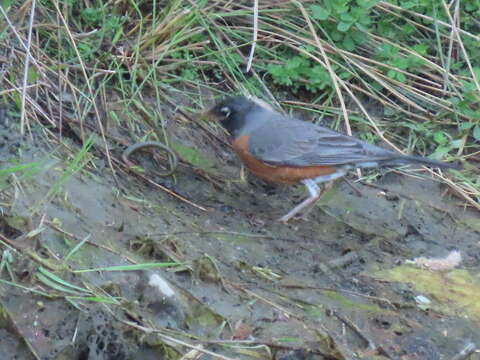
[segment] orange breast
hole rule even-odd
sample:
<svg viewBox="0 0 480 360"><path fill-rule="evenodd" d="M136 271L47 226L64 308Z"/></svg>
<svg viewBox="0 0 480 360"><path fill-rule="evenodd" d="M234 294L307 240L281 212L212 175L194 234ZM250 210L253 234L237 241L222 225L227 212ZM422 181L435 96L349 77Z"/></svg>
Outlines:
<svg viewBox="0 0 480 360"><path fill-rule="evenodd" d="M305 179L314 178L319 176L328 175L337 171L333 166L312 166L300 167L276 165L269 165L257 159L250 154L248 150L248 136L241 136L234 141L232 145L240 159L253 174L267 181L276 183L293 184Z"/></svg>

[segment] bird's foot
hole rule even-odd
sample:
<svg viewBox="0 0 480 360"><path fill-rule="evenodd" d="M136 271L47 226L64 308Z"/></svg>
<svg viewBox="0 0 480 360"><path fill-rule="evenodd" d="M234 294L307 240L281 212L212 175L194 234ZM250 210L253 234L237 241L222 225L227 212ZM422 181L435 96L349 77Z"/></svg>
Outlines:
<svg viewBox="0 0 480 360"><path fill-rule="evenodd" d="M301 214L287 214L276 220L276 221L281 223L286 224L289 222L296 222L303 221L307 221L307 216L310 211L306 211L305 213Z"/></svg>

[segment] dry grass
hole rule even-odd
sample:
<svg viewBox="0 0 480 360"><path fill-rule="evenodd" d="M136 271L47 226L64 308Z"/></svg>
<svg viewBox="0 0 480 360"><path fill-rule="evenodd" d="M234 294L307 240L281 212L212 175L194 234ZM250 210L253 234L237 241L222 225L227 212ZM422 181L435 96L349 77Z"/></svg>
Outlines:
<svg viewBox="0 0 480 360"><path fill-rule="evenodd" d="M1 14L9 26L4 35L5 42L11 45L4 53L3 92L5 99L13 100L20 114L20 131L25 132L38 123L51 138L61 141L65 134L78 137L83 143L92 132L98 134L103 145L98 149L106 158L113 175L117 173L118 160L112 158L110 149L136 140L115 137L106 129L119 128L138 138L149 133L151 137L164 138L165 115L159 111L166 104L172 104L188 113L200 110L205 103L212 103L212 95L233 91L267 95L267 100L277 103L292 100L282 87L273 86L269 75L265 76L268 65L282 63L282 54L298 54L325 68L332 81L331 88L325 91L306 93L297 100L296 105L341 120L346 133L363 131L371 138L377 138L400 151L428 153L435 149L432 132L438 131L448 134L455 143L443 156L448 160L463 160L466 171L447 175L429 170L440 181L448 185L466 204L480 209L477 178L478 148L471 132L477 121L458 109L450 97L465 98L464 83L469 80L476 88L477 101L480 88L463 39L467 38L479 40L477 36L459 27L458 6L443 4L450 22L443 22L387 2L378 2L373 10L377 20L384 16L394 17L409 24L419 31L437 38L441 48L447 48L447 56L441 59L416 52L411 45L370 33L367 41L350 51L335 45L307 9L314 1L262 2L259 9L260 15L254 22L252 4L227 1L199 2L176 0L158 4L117 2L115 11L111 14L100 7L78 1L74 7L55 1L48 4L30 2L15 4ZM421 70L409 71L378 60L375 56L379 44L388 44L399 57L416 56L422 63ZM251 59L253 66L250 75L245 74L246 56L254 37L258 46ZM452 56L463 59L468 68L461 75L451 72ZM371 104L394 116L371 116ZM387 75L390 70L402 73L405 81ZM191 103L179 104L174 97L179 93ZM471 100L470 108L476 109L475 100ZM363 126L365 118L369 127Z"/></svg>

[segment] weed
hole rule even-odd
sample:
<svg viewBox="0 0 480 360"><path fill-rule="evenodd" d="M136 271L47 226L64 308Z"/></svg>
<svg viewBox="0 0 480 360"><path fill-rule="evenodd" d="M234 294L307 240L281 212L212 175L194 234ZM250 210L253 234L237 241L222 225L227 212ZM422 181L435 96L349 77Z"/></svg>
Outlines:
<svg viewBox="0 0 480 360"><path fill-rule="evenodd" d="M317 65L304 56L302 55L295 55L288 59L284 65L269 65L267 69L276 84L289 87L293 93L297 93L300 87L304 88L308 91L314 93L322 90L333 91L333 84L331 78L327 69L320 65ZM349 73L338 71L340 78L346 79L350 76ZM332 69L336 72L339 67L333 64Z"/></svg>
<svg viewBox="0 0 480 360"><path fill-rule="evenodd" d="M379 1L375 0L366 1L362 0L334 0L327 1L322 5L311 5L310 9L313 19L318 20L317 25L335 44L348 51L353 51L358 46L363 44L367 39L367 33L372 23L372 17L371 8Z"/></svg>

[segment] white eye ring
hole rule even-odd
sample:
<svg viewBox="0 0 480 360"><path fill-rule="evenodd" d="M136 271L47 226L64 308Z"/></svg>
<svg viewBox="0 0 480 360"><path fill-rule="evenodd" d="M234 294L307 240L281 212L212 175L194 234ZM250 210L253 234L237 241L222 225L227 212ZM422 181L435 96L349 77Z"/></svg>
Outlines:
<svg viewBox="0 0 480 360"><path fill-rule="evenodd" d="M225 117L229 117L231 113L231 111L229 107L222 107L220 110L221 113L224 114Z"/></svg>

